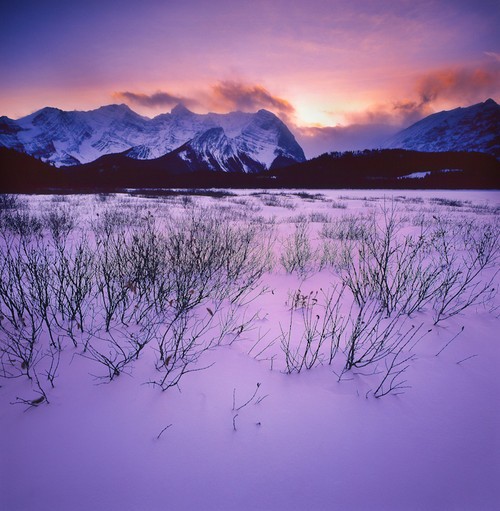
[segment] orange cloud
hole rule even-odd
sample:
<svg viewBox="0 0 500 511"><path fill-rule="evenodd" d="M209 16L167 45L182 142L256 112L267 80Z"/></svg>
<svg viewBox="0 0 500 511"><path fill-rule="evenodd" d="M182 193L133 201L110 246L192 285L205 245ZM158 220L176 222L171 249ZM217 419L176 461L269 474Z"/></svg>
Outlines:
<svg viewBox="0 0 500 511"><path fill-rule="evenodd" d="M113 93L113 98L119 101L123 101L145 107L150 108L167 107L171 107L181 103L192 105L195 101L165 92L159 91L152 94L137 93L128 91L124 91L122 92L117 92Z"/></svg>
<svg viewBox="0 0 500 511"><path fill-rule="evenodd" d="M372 106L363 112L349 113L345 115L348 124L390 124L405 127L432 113L437 109L442 108L442 104L450 102L464 106L468 104L484 101L489 97L500 95L500 63L489 62L475 67L462 67L438 69L421 75L415 82L413 96L417 99L410 99L398 100Z"/></svg>
<svg viewBox="0 0 500 511"><path fill-rule="evenodd" d="M447 99L451 99L461 101L484 101L488 96L500 93L500 66L498 62L490 62L490 63L475 67L449 68L430 72L424 75L418 80L417 87L417 91L420 97L422 103L429 103L441 98L446 95Z"/></svg>
<svg viewBox="0 0 500 511"><path fill-rule="evenodd" d="M218 109L231 110L254 111L260 109L270 109L282 117L287 118L294 114L295 110L291 103L284 99L273 95L266 89L262 86L258 84L253 85L234 81L221 81L212 87L212 101Z"/></svg>
<svg viewBox="0 0 500 511"><path fill-rule="evenodd" d="M362 125L366 124L375 125L380 124L406 126L411 124L417 121L423 117L432 113L432 109L430 105L425 102L405 99L383 104L375 105L363 112L349 113L345 116L349 124L358 125Z"/></svg>
<svg viewBox="0 0 500 511"><path fill-rule="evenodd" d="M203 110L213 109L224 112L238 110L248 112L254 112L260 109L269 109L289 122L296 110L291 103L284 99L274 95L261 85L257 84L249 84L236 81L221 81L210 87L208 92L199 92L192 97L186 97L163 91L158 91L152 94L147 94L128 91L114 92L112 96L116 100L143 107L152 108L171 107L181 103L189 107L199 107Z"/></svg>

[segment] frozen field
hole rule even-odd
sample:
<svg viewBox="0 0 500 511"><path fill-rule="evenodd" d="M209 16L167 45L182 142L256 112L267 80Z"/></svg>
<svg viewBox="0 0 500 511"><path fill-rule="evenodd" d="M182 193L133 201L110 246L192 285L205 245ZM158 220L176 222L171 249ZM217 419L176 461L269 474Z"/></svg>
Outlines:
<svg viewBox="0 0 500 511"><path fill-rule="evenodd" d="M274 510L495 510L500 504L500 390L499 299L500 193L489 191L273 191L247 190L193 195L135 196L128 195L3 197L0 222L0 510L44 511Z"/></svg>

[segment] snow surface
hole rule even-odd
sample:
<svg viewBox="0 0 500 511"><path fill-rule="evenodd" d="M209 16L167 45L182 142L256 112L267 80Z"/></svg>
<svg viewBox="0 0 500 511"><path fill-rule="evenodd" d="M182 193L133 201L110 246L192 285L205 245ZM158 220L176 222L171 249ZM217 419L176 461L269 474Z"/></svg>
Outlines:
<svg viewBox="0 0 500 511"><path fill-rule="evenodd" d="M398 177L398 179L410 178L415 179L419 179L424 178L432 173L430 172L432 171L425 171L421 172L416 172L403 176Z"/></svg>
<svg viewBox="0 0 500 511"><path fill-rule="evenodd" d="M163 392L144 384L151 376L152 353L147 354L110 384L94 379L99 367L65 349L55 388L50 393L50 404L26 410L23 405L11 405L17 396L32 396L29 383L21 380L0 380L0 508L6 511L83 510L159 510L430 510L495 510L500 502L500 439L498 311L493 305L474 307L434 328L419 345L407 376L411 387L400 395L381 398L364 397L373 384L371 375L354 374L340 382L327 364L298 374L285 374L279 341L258 358L253 348L259 337L288 323L289 309L285 304L291 290L314 291L333 282L331 270L314 271L305 278L286 273L278 264L263 280L269 290L253 306L260 310L258 323L241 340L205 353L198 367L212 367L185 375L179 386ZM224 198L192 197L188 200L200 205L235 209L243 215L262 216L264 223L273 217L277 228L277 251L291 234L298 215L358 215L379 209L384 200L395 200L403 215L431 214L491 219L500 209L499 191L401 191L365 190L309 191L299 198L300 191L243 191ZM58 201L78 213L82 225L105 207L123 211L149 210L160 219L165 209L183 211L182 199L143 198L118 195L107 198L74 195L62 199L48 196L24 197L33 211L46 211ZM256 399L235 414L233 399L238 407L251 397L260 382ZM434 355L463 328L463 332L438 356ZM430 324L425 314L412 319ZM313 239L320 225L313 222Z"/></svg>
<svg viewBox="0 0 500 511"><path fill-rule="evenodd" d="M420 179L432 174L433 172L431 171L424 171L420 172L416 172L406 175L398 177L398 179L404 179L408 178L415 179ZM438 171L434 171L435 174L436 173L460 172L461 172L461 169L442 169Z"/></svg>

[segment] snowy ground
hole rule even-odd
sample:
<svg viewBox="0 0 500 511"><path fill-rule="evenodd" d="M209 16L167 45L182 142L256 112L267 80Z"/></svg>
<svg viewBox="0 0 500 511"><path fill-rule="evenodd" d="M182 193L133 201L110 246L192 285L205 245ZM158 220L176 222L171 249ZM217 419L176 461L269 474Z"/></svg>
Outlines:
<svg viewBox="0 0 500 511"><path fill-rule="evenodd" d="M274 262L252 292L256 299L238 309L235 325L246 324L242 331L225 337L189 366L192 370L166 391L148 383L157 377L155 341L110 381L102 377L108 374L105 365L81 356L82 349L63 338L54 388L42 381L48 401L32 407L25 402L40 397L40 390L25 377L0 379L0 510L121 510L495 510L500 505L500 409L498 296L490 289L498 286L498 258L481 271L474 285L494 279L489 290L472 305L435 325L435 309L431 301L410 316L401 314L391 342L396 343L392 356L401 346L398 340L420 329L400 354L408 358L407 369L394 381L402 386L379 398L374 397L390 358L342 373L356 306L347 290L339 301L339 318L346 318L348 325L332 364L328 364L329 343L324 343L310 369L288 371L283 345L291 324L290 347L304 351L304 318L323 320L325 295L340 286L341 272L334 262L345 241L328 238L337 256L326 257L321 232L344 216L374 218L383 225L383 208L393 210L400 221L398 236L416 235L420 219L432 230L437 219L446 219L445 227L458 229L472 221L479 236L486 223L499 231L500 193L476 191L373 191L263 192L255 190L223 196L151 197L108 196L20 197L29 213L40 217L57 207L71 212L77 220L73 240L106 211L117 211L124 219L152 214L158 229L194 208L224 211L235 225L254 224L271 243ZM280 261L300 225L306 225L311 252L303 266L288 273ZM215 306L209 300L199 305L205 322L224 313L223 306L207 314ZM205 343L215 332L212 323L201 338ZM380 330L391 321L387 317L380 319ZM9 328L0 329L2 343ZM39 341L48 344L45 331ZM9 239L4 230L3 247Z"/></svg>

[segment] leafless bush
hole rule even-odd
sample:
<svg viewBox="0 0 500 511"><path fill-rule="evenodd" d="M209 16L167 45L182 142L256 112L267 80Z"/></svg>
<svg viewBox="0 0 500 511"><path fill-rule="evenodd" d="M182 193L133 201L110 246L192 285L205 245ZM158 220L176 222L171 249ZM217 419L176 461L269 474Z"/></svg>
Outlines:
<svg viewBox="0 0 500 511"><path fill-rule="evenodd" d="M63 349L69 349L97 363L98 377L110 381L130 369L146 348L155 352L155 375L149 382L164 390L177 385L185 374L202 369L202 355L215 347L238 340L253 329L257 314L250 304L264 292L262 278L273 266L274 222L265 223L244 218L233 208L200 208L188 202L176 216L162 215L160 221L137 206L100 211L91 223L90 233L80 229L72 211L55 203L41 218L14 201L13 207L4 208L0 219L0 377L29 379L38 397L16 401L33 407L48 400L46 389L54 385ZM422 336L423 326L413 326L408 316L432 305L435 324L445 320L476 304L483 303L494 293L493 282L498 273L499 223L425 215L408 227L392 202L371 216L347 216L324 223L321 233L322 249L320 268L333 267L339 274L341 283L306 295L299 290L289 295L289 321L280 328L280 333L261 350L259 343L260 354L279 340L287 373L299 372L324 364L340 370L340 376L369 367L373 378L379 378L371 391L376 398L400 392L406 385L404 374L413 359L413 346ZM280 261L287 272L294 272L303 278L318 267L317 252L312 248L309 217L297 217L293 234L284 241Z"/></svg>
<svg viewBox="0 0 500 511"><path fill-rule="evenodd" d="M330 218L327 214L319 212L312 212L314 213L310 213L308 217L310 222L315 223L322 223L329 222Z"/></svg>
<svg viewBox="0 0 500 511"><path fill-rule="evenodd" d="M23 205L20 199L16 195L8 194L0 194L0 211L21 209Z"/></svg>
<svg viewBox="0 0 500 511"><path fill-rule="evenodd" d="M43 217L43 221L51 234L53 239L56 244L60 244L65 242L75 226L75 220L74 216L68 208L57 208L46 213Z"/></svg>
<svg viewBox="0 0 500 511"><path fill-rule="evenodd" d="M356 313L350 315L351 326L350 333L345 344L344 352L346 357L344 370L348 371L354 368L361 368L375 364L398 352L401 346L407 346L407 341L411 342L421 326L417 328L413 325L406 327L407 319L401 315L395 315L387 318L376 302L364 304Z"/></svg>
<svg viewBox="0 0 500 511"><path fill-rule="evenodd" d="M320 232L321 237L325 239L339 240L343 241L348 240L359 240L365 238L367 227L366 217L359 215L350 214L324 223Z"/></svg>
<svg viewBox="0 0 500 511"><path fill-rule="evenodd" d="M297 208L295 202L284 196L280 194L272 193L262 193L264 194L259 194L262 201L264 205L274 207L281 207L292 210Z"/></svg>
<svg viewBox="0 0 500 511"><path fill-rule="evenodd" d="M320 193L301 192L297 192L292 195L294 195L304 200L309 201L315 201L320 200L318 201L322 201L326 200L324 194Z"/></svg>
<svg viewBox="0 0 500 511"><path fill-rule="evenodd" d="M364 224L361 240L345 242L339 254L337 268L345 284L350 288L357 303L361 307L371 300L376 299L384 311L389 315L396 311L408 314L423 309L436 293L440 271L438 267L429 255L428 231L423 227L415 234L403 234L401 221L393 204L389 207L384 207L381 211L381 218L374 216Z"/></svg>
<svg viewBox="0 0 500 511"><path fill-rule="evenodd" d="M22 235L12 238L8 244L0 244L0 376L8 378L27 377L33 384L37 392L48 402L44 381L53 386L58 366L61 346L55 325L52 291L52 263L49 250L37 236L23 231Z"/></svg>
<svg viewBox="0 0 500 511"><path fill-rule="evenodd" d="M359 307L354 304L349 305L349 297L345 286L303 296L299 290L291 294L288 303L290 307L290 318L286 328L280 325L281 331L279 338L284 360L286 373L297 373L324 364L340 367L339 380L343 379L346 374L370 368L368 376L376 381L374 388L370 391L376 398L399 393L407 387L403 374L415 357L413 349L426 333L422 334L423 325L408 324L408 318L402 315L386 316L375 301Z"/></svg>
<svg viewBox="0 0 500 511"><path fill-rule="evenodd" d="M464 206L466 204L471 202L467 201L464 201L453 199L434 197L429 199L431 203L434 203L439 205L440 206L444 206L456 208L460 208Z"/></svg>
<svg viewBox="0 0 500 511"><path fill-rule="evenodd" d="M86 346L88 338L92 333L93 329L92 322L94 317L93 300L94 300L96 263L95 256L86 239L83 237L69 246L57 243L53 257L53 293L56 307L58 312L55 316L55 320L62 333L70 338L76 348L80 341Z"/></svg>
<svg viewBox="0 0 500 511"><path fill-rule="evenodd" d="M495 292L493 282L498 272L497 266L499 254L500 231L498 222L488 223L481 223L465 220L458 224L434 216L436 226L433 233L432 242L435 249L440 272L439 277L439 284L433 304L435 324L451 317L473 305L489 299ZM489 269L495 269L489 278L485 278L485 272Z"/></svg>
<svg viewBox="0 0 500 511"><path fill-rule="evenodd" d="M290 310L289 322L286 330L280 325L281 333L279 337L282 351L285 355L286 373L300 372L305 369L310 369L320 364L331 364L339 349L342 337L347 326L346 318L340 313L345 289L342 285L339 289L335 287L326 291L313 292L304 296L299 289L290 296L289 302Z"/></svg>
<svg viewBox="0 0 500 511"><path fill-rule="evenodd" d="M339 250L341 246L339 242L329 239L322 239L321 244L319 250L319 269L322 270L325 268L330 268L335 267L339 259Z"/></svg>
<svg viewBox="0 0 500 511"><path fill-rule="evenodd" d="M262 207L251 200L247 198L236 198L231 200L233 203L244 208L245 212L257 213L262 211Z"/></svg>
<svg viewBox="0 0 500 511"><path fill-rule="evenodd" d="M2 229L4 238L8 237L13 234L14 235L26 238L33 236L40 236L43 229L43 223L38 217L32 214L26 209L16 209L5 211L1 218L2 222Z"/></svg>
<svg viewBox="0 0 500 511"><path fill-rule="evenodd" d="M295 229L292 235L284 240L283 245L283 250L281 254L280 261L282 265L287 273L296 273L304 277L314 269L315 260L315 254L310 242L309 221L304 217L300 217L295 223Z"/></svg>
<svg viewBox="0 0 500 511"><path fill-rule="evenodd" d="M404 352L419 330L417 329L412 332L413 335L407 336L404 342L396 346L394 350L383 360L383 364L382 377L378 385L373 392L374 398L379 398L390 394L395 395L402 393L406 389L410 387L407 383L407 380L402 378L407 369L410 367L410 363L415 360L415 355L410 351ZM375 372L378 372L376 367Z"/></svg>
<svg viewBox="0 0 500 511"><path fill-rule="evenodd" d="M344 202L332 200L333 201L329 201L329 204L331 208L338 209L347 209L347 207L348 207L346 202Z"/></svg>
<svg viewBox="0 0 500 511"><path fill-rule="evenodd" d="M164 333L159 337L157 368L163 375L154 382L164 389L177 384L181 376L186 373L205 351L220 343L223 337L236 326L236 310L248 301L251 294L257 287L264 272L269 268L272 238L256 226L248 225L243 226L233 225L217 216L213 210L192 210L186 216L171 221L167 228L167 241L165 248L167 259L167 278L171 285L172 297L163 316ZM230 313L221 319L223 307L229 308ZM244 328L245 322L240 322L238 329Z"/></svg>

